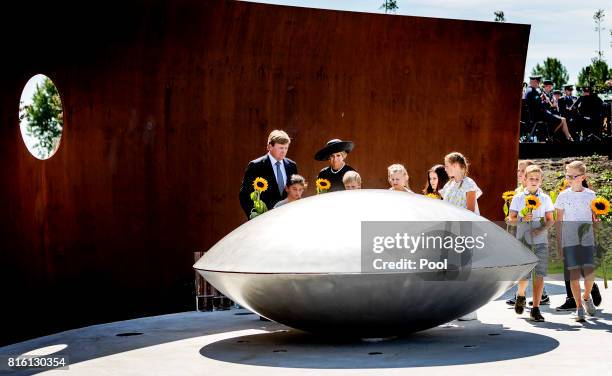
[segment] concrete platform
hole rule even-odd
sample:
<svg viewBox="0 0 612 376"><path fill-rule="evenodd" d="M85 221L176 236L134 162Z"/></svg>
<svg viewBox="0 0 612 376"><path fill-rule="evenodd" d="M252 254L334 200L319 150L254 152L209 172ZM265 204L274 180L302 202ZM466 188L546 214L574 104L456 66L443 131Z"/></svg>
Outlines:
<svg viewBox="0 0 612 376"><path fill-rule="evenodd" d="M69 369L46 370L42 374L73 375L267 375L335 374L358 375L402 374L457 375L493 374L500 375L532 374L547 375L579 371L584 374L601 375L609 373L609 360L612 338L612 289L604 290L603 283L599 283L604 298L596 317L587 317L586 324L572 321L570 312L555 312L553 308L564 301L563 281L548 281L546 285L553 304L542 308L546 323L533 323L527 320L528 311L519 318L505 302L511 291L477 311L479 320L470 322L455 322L406 337L382 341L353 341L326 339L290 329L280 324L260 321L257 316L241 309L205 313L190 312L131 320L82 328L35 339L0 348L0 374L29 375L42 372L34 369L10 370L5 366L7 357L32 352L52 357L69 356Z"/></svg>

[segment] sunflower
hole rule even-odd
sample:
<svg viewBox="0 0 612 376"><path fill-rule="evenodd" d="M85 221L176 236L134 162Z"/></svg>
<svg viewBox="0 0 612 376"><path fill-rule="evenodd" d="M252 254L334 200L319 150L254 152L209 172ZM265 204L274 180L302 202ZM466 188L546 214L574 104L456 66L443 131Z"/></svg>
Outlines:
<svg viewBox="0 0 612 376"><path fill-rule="evenodd" d="M330 189L331 185L330 180L320 178L316 180L315 185L316 183L316 188L321 191L325 191L329 189Z"/></svg>
<svg viewBox="0 0 612 376"><path fill-rule="evenodd" d="M429 193L425 195L427 196L426 197L432 198L435 199L441 199L441 197L437 194L433 193Z"/></svg>
<svg viewBox="0 0 612 376"><path fill-rule="evenodd" d="M266 179L259 177L257 177L253 182L253 188L257 191L262 192L266 191L268 187L268 183Z"/></svg>
<svg viewBox="0 0 612 376"><path fill-rule="evenodd" d="M596 198L591 202L591 208L595 215L606 215L609 213L610 207L610 202L605 198L600 196Z"/></svg>
<svg viewBox="0 0 612 376"><path fill-rule="evenodd" d="M568 184L568 180L567 179L563 179L559 187L559 191L563 191L567 188Z"/></svg>
<svg viewBox="0 0 612 376"><path fill-rule="evenodd" d="M517 193L514 191L507 191L502 194L502 199L505 201L511 201L515 195Z"/></svg>
<svg viewBox="0 0 612 376"><path fill-rule="evenodd" d="M527 195L529 196L525 197L525 205L527 209L532 210L539 208L539 207L541 204L541 203L538 197L534 195Z"/></svg>

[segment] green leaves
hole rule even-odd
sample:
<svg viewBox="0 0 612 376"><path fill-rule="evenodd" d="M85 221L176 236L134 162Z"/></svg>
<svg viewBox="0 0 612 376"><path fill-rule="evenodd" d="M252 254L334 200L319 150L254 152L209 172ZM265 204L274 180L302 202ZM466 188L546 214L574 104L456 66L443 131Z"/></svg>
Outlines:
<svg viewBox="0 0 612 376"><path fill-rule="evenodd" d="M63 127L63 116L62 105L58 90L51 80L46 76L41 84L36 86L36 89L32 97L32 104L23 106L20 110L20 121L26 121L26 135L34 138L38 141L33 146L37 153L39 158L45 159L50 157L58 147Z"/></svg>
<svg viewBox="0 0 612 376"><path fill-rule="evenodd" d="M582 68L578 75L578 86L590 86L597 92L607 89L606 81L611 78L612 74L611 70L605 60L595 57L592 60L590 65Z"/></svg>
<svg viewBox="0 0 612 376"><path fill-rule="evenodd" d="M499 10L500 11L494 11L494 15L495 17L494 22L501 22L501 23L505 22L505 15L503 11Z"/></svg>
<svg viewBox="0 0 612 376"><path fill-rule="evenodd" d="M589 231L592 225L590 224L592 223L582 223L578 228L578 235L580 242L581 243L582 243L582 239L585 234Z"/></svg>
<svg viewBox="0 0 612 376"><path fill-rule="evenodd" d="M549 193L549 195L553 204L555 203L559 193L557 190L551 190Z"/></svg>
<svg viewBox="0 0 612 376"><path fill-rule="evenodd" d="M250 197L254 204L253 208L250 213L249 218L252 219L261 214L265 213L268 209L266 204L260 198L261 192L260 192L256 190L250 194Z"/></svg>
<svg viewBox="0 0 612 376"><path fill-rule="evenodd" d="M392 12L396 12L399 8L396 0L385 0L381 6L382 7L379 8L384 9L385 13Z"/></svg>
<svg viewBox="0 0 612 376"><path fill-rule="evenodd" d="M540 75L553 81L555 87L560 88L564 84L568 82L569 76L566 68L558 58L547 57L541 65L538 63L532 70L532 75Z"/></svg>

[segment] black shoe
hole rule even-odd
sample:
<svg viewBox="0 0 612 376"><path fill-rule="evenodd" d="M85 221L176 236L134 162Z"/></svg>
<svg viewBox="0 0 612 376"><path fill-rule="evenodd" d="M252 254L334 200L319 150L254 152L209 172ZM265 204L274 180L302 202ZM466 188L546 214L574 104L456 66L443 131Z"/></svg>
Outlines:
<svg viewBox="0 0 612 376"><path fill-rule="evenodd" d="M541 300L540 304L543 305L548 305L550 304L550 300L548 295L543 294ZM533 306L533 301L530 301L528 302L529 306Z"/></svg>
<svg viewBox="0 0 612 376"><path fill-rule="evenodd" d="M556 307L556 311L575 311L577 307L576 306L575 300L572 298L566 298L566 301L560 306Z"/></svg>
<svg viewBox="0 0 612 376"><path fill-rule="evenodd" d="M595 306L599 306L601 304L602 300L602 298L598 287L597 284L594 284L591 292L591 296L593 303Z"/></svg>
<svg viewBox="0 0 612 376"><path fill-rule="evenodd" d="M530 316L530 320L533 321L540 322L544 322L545 320L543 316L542 316L540 312L539 307L535 307L531 309Z"/></svg>
<svg viewBox="0 0 612 376"><path fill-rule="evenodd" d="M264 317L260 316L259 319L261 321L272 321Z"/></svg>
<svg viewBox="0 0 612 376"><path fill-rule="evenodd" d="M514 306L516 301L516 297L510 299L509 298L506 302L507 305Z"/></svg>
<svg viewBox="0 0 612 376"><path fill-rule="evenodd" d="M517 296L516 299L515 306L514 304L515 312L520 315L522 312L523 314L526 303L526 297L524 296Z"/></svg>

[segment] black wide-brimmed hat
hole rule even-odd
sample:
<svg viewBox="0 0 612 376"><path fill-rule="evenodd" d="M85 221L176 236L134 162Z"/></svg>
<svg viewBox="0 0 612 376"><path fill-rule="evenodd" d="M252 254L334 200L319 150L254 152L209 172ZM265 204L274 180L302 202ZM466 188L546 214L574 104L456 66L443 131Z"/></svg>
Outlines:
<svg viewBox="0 0 612 376"><path fill-rule="evenodd" d="M348 153L352 151L354 146L353 141L343 141L339 139L333 139L328 141L326 145L314 155L315 160L320 161L325 161L329 159L330 155L340 152L344 151Z"/></svg>

